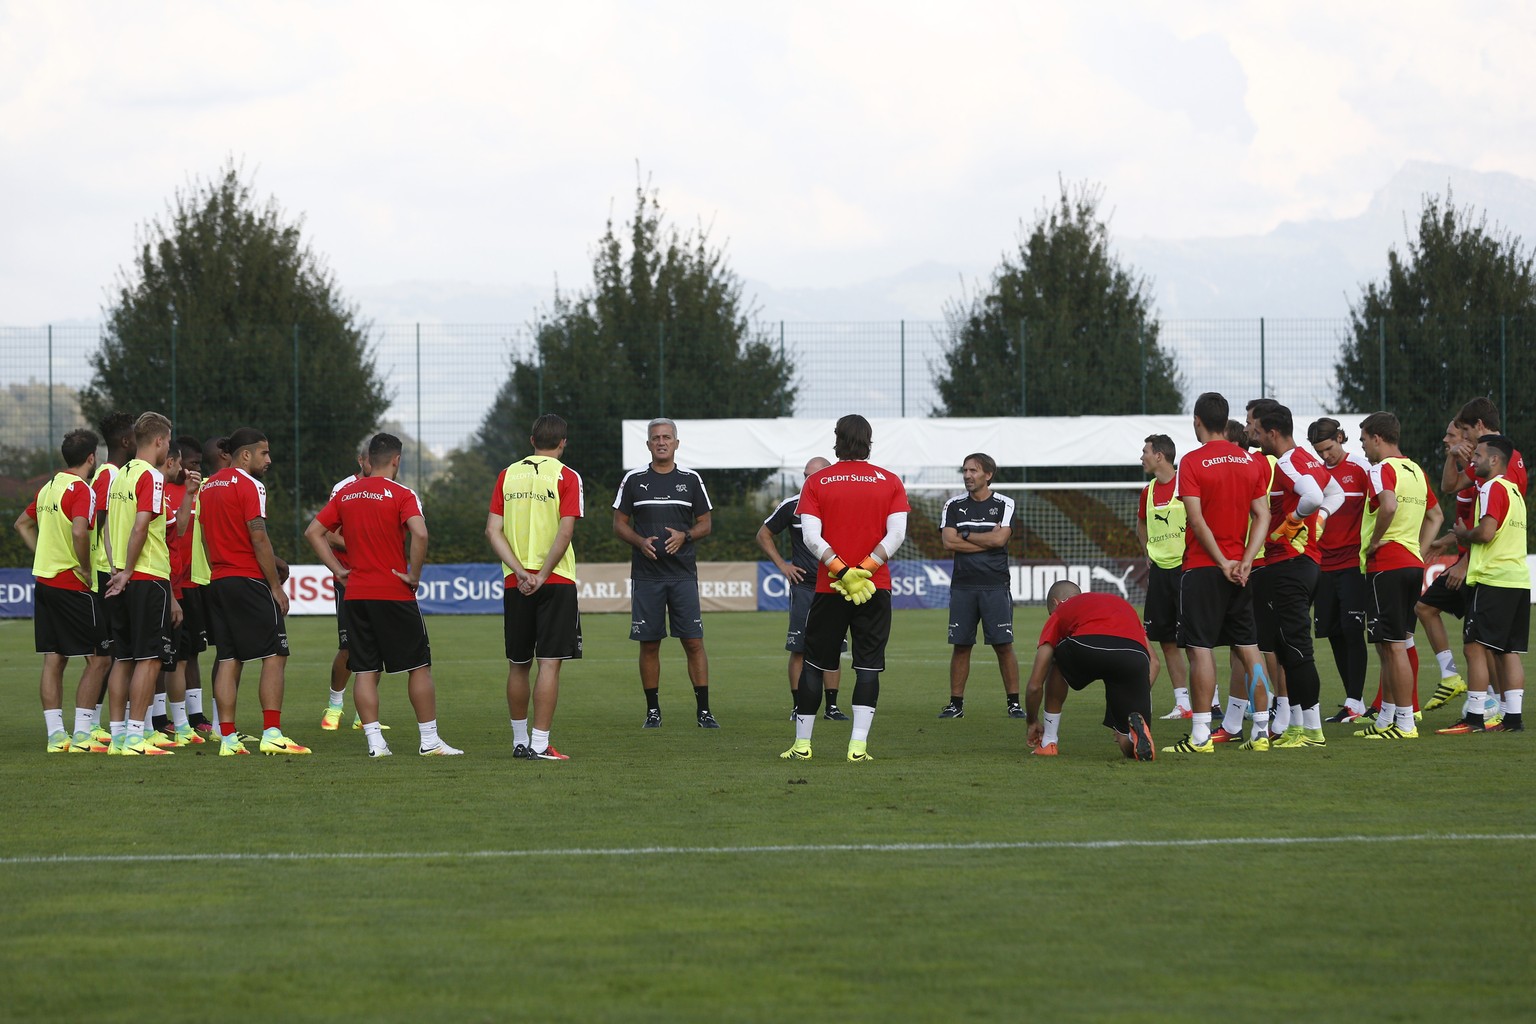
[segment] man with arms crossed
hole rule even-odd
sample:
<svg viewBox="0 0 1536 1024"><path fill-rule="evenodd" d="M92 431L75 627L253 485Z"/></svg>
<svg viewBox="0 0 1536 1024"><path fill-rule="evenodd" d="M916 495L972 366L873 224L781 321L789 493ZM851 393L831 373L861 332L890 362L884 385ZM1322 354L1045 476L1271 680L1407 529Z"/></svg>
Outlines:
<svg viewBox="0 0 1536 1024"><path fill-rule="evenodd" d="M1503 683L1500 724L1487 726L1487 731L1523 732L1523 654L1527 651L1530 611L1530 574L1526 557L1526 510L1522 493L1507 475L1516 453L1512 442L1501 434L1482 435L1471 458L1471 466L1480 482L1474 528L1459 522L1453 527L1458 539L1469 547L1470 557L1465 586L1468 591L1464 650L1468 665L1469 691L1468 711L1460 722L1438 733L1460 735L1485 731L1480 698L1485 698L1492 667L1497 664Z"/></svg>
<svg viewBox="0 0 1536 1024"><path fill-rule="evenodd" d="M1151 713L1151 686L1159 669L1134 607L1118 595L1082 592L1076 584L1061 579L1048 590L1046 603L1049 617L1043 629L1026 691L1029 743L1035 755L1054 756L1058 754L1058 728L1068 688L1079 691L1095 680L1104 680L1106 704L1104 721L1125 757L1140 761L1155 760L1155 748L1147 722ZM1043 696L1045 705L1044 722L1038 719Z"/></svg>
<svg viewBox="0 0 1536 1024"><path fill-rule="evenodd" d="M576 563L572 540L577 520L585 514L581 477L561 462L567 443L567 423L557 414L543 414L532 424L530 443L534 454L513 463L500 472L491 498L485 533L490 545L504 566L504 647L509 666L507 697L514 742L513 758L562 761L568 758L549 743L563 661L582 657L582 641L576 583ZM530 684L531 663L538 659L537 685ZM528 714L531 697L533 705L533 728L530 736Z"/></svg>
<svg viewBox="0 0 1536 1024"><path fill-rule="evenodd" d="M1371 466L1362 537L1369 599L1367 624L1368 638L1377 648L1382 670L1382 704L1376 723L1355 732L1356 736L1377 740L1417 739L1413 703L1414 680L1406 646L1415 625L1414 607L1421 591L1424 566L1420 551L1437 534L1443 515L1421 468L1403 456L1399 448L1400 424L1396 416L1383 411L1370 414L1360 425L1362 447Z"/></svg>
<svg viewBox="0 0 1536 1024"><path fill-rule="evenodd" d="M1176 496L1176 448L1169 435L1157 434L1145 438L1141 458L1142 468L1154 478L1143 491L1138 508L1137 536L1147 557L1149 572L1143 622L1146 638L1161 645L1175 697L1175 707L1163 719L1186 719L1192 717L1186 658L1178 651L1177 634L1179 584L1185 547L1186 517L1184 506Z"/></svg>
<svg viewBox="0 0 1536 1024"><path fill-rule="evenodd" d="M1180 601L1179 643L1185 647L1189 658L1192 706L1203 710L1192 713L1190 735L1163 751L1182 754L1215 752L1210 733L1210 708L1215 684L1214 647L1224 645L1234 648L1241 660L1255 705L1253 738L1241 745L1241 749L1266 750L1268 717L1267 704L1260 709L1261 697L1267 690L1254 622L1251 591L1247 586L1253 563L1269 531L1268 470L1265 460L1252 460L1246 450L1225 439L1229 406L1224 396L1209 391L1195 401L1193 427L1200 446L1184 456L1179 465L1177 493L1186 508L1187 528Z"/></svg>
<svg viewBox="0 0 1536 1024"><path fill-rule="evenodd" d="M659 728L662 722L659 704L660 646L670 620L671 634L681 641L696 700L696 721L700 728L720 728L709 708L709 669L704 643L694 542L710 534L712 507L700 475L675 463L679 440L674 421L658 417L647 425L647 446L653 458L648 466L625 474L615 499L613 525L616 537L632 546L632 620L630 638L640 643L639 670L648 709L643 728Z"/></svg>
<svg viewBox="0 0 1536 1024"><path fill-rule="evenodd" d="M799 505L805 544L819 560L816 593L808 616L804 662L797 692L796 742L780 756L791 761L811 759L811 740L826 669L837 664L843 636L852 630L852 663L855 674L852 732L846 756L850 762L868 762L867 737L875 714L891 621L890 573L886 564L904 539L909 506L900 477L869 462L873 429L864 417L850 413L837 421L834 436L835 464L807 478Z"/></svg>
<svg viewBox="0 0 1536 1024"><path fill-rule="evenodd" d="M110 659L99 652L106 629L100 599L91 588L91 535L95 512L95 496L88 482L95 468L98 439L94 432L81 429L66 434L60 449L66 468L55 473L13 525L33 554L35 650L44 657L39 690L45 718L46 753L106 751L91 740L96 697ZM76 692L74 734L65 731L62 702L64 674L69 658L79 656L87 659Z"/></svg>
<svg viewBox="0 0 1536 1024"><path fill-rule="evenodd" d="M790 612L785 648L789 653L788 674L793 707L803 664L806 619L815 593L817 561L805 545L798 510L800 496L798 492L780 503L759 528L755 538L759 547L789 583ZM828 720L847 721L848 717L838 706L840 669L823 672L826 707L823 717ZM790 536L791 558L787 563L779 553L774 538L787 530ZM802 475L807 478L832 464L819 456L808 461Z"/></svg>
<svg viewBox="0 0 1536 1024"><path fill-rule="evenodd" d="M974 453L963 459L961 471L967 494L947 500L941 516L941 534L945 549L955 553L950 594L948 642L952 645L949 679L950 697L939 718L958 718L964 715L964 692L976 638L976 625L981 622L983 641L995 650L1002 678L1009 718L1026 717L1020 705L1018 664L1013 645L1013 609L1008 573L1007 545L1011 535L1015 504L1011 498L993 492L989 486L997 468L994 460L986 453Z"/></svg>
<svg viewBox="0 0 1536 1024"><path fill-rule="evenodd" d="M241 427L220 443L231 464L203 482L201 493L201 522L211 570L207 596L217 655L214 683L221 735L220 756L247 754L235 727L237 692L244 662L261 661L258 695L263 711L263 730L259 748L263 754L307 755L312 751L282 734L281 721L286 662L289 652L285 623L289 602L281 584L265 518L266 489L261 481L272 461L267 437L253 428Z"/></svg>
<svg viewBox="0 0 1536 1024"><path fill-rule="evenodd" d="M464 753L439 738L429 639L415 595L427 549L428 535L419 501L413 491L397 481L403 445L396 436L380 432L371 439L367 453L371 472L336 491L308 527L305 536L321 561L345 584L350 628L349 669L355 677L353 702L362 721L370 758L391 755L378 722L378 686L381 672L408 673L408 696L418 719L421 756L455 756ZM339 532L347 538L351 569L341 565L326 534ZM408 568L403 552L406 537L411 548Z"/></svg>

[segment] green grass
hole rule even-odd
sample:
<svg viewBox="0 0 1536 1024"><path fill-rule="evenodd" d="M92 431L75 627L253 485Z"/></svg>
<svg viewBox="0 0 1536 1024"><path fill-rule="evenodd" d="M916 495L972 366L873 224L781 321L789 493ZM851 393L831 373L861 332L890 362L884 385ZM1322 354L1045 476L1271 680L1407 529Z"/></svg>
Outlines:
<svg viewBox="0 0 1536 1024"><path fill-rule="evenodd" d="M791 741L780 615L713 615L707 624L718 732L696 729L680 649L663 648L663 729L647 733L626 618L586 617L587 658L567 668L554 736L568 764L525 763L511 759L497 618L432 618L442 735L469 752L463 759L420 760L401 681L386 682L383 703L397 757L370 762L360 733L318 730L334 633L329 619L294 619L285 726L315 757L218 759L186 754L150 760L43 755L30 622L0 623L0 658L9 709L0 719L0 1020L506 1020L1150 1020L1267 1015L1333 1020L1529 1019L1531 979L1532 740L1516 735L1366 744L1331 726L1328 749L1125 764L1100 724L1102 700L1093 688L1068 700L1060 759L1027 757L1023 721L1007 720L992 658L977 652L964 720L935 720L947 693L943 613L898 613L868 766L843 762L847 724L818 722L814 761L789 765L775 756ZM1280 845L980 846L974 845L1442 835L1524 836L1503 841L1432 839ZM18 858L86 854L394 854L418 857L16 862ZM1019 635L1033 641L1041 613L1021 609ZM1179 738L1182 724L1155 722L1160 743ZM1340 693L1324 651L1325 700ZM241 725L259 726L252 688ZM848 844L928 849L808 849ZM1429 728L1450 720L1454 708L1426 716ZM1172 704L1163 680L1153 709Z"/></svg>

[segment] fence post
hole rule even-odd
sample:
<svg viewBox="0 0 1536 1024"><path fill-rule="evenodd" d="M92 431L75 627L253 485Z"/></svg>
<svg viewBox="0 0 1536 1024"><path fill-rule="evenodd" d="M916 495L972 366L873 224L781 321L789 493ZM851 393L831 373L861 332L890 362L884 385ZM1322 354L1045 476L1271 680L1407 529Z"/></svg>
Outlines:
<svg viewBox="0 0 1536 1024"><path fill-rule="evenodd" d="M294 444L292 456L294 503L294 518L293 522L295 547L293 556L298 557L302 535L303 525L301 521L300 473L303 459L300 453L301 436L300 421L300 377L299 326L295 323L292 328L293 350L293 416Z"/></svg>
<svg viewBox="0 0 1536 1024"><path fill-rule="evenodd" d="M1020 399L1019 414L1021 418L1027 416L1027 363L1026 354L1027 332L1025 319L1021 318L1018 324L1018 337L1020 380Z"/></svg>
<svg viewBox="0 0 1536 1024"><path fill-rule="evenodd" d="M658 322L658 360L657 365L658 387L658 417L665 416L665 365L664 361L665 345L665 322Z"/></svg>
<svg viewBox="0 0 1536 1024"><path fill-rule="evenodd" d="M899 333L900 345L899 354L900 392L900 414L903 419L906 415L906 389L905 366L905 323L904 319L899 322Z"/></svg>
<svg viewBox="0 0 1536 1024"><path fill-rule="evenodd" d="M1500 320L1500 414L1505 417L1505 430L1509 429L1507 425L1508 416L1507 387L1507 351L1506 316L1501 313Z"/></svg>
<svg viewBox="0 0 1536 1024"><path fill-rule="evenodd" d="M1384 411L1387 407L1386 403L1387 397L1386 367L1387 363L1386 356L1386 338L1384 318L1378 321L1379 355L1379 390L1380 402L1378 408Z"/></svg>
<svg viewBox="0 0 1536 1024"><path fill-rule="evenodd" d="M1147 414L1147 377L1148 373L1147 360L1146 331L1144 323L1138 329L1138 337L1140 349L1140 364L1141 368L1140 379L1140 411L1143 416Z"/></svg>
<svg viewBox="0 0 1536 1024"><path fill-rule="evenodd" d="M179 430L180 425L177 418L177 326L174 321L171 325L170 340L170 418L173 424L177 424Z"/></svg>
<svg viewBox="0 0 1536 1024"><path fill-rule="evenodd" d="M416 438L418 445L416 472L418 493L422 490L423 482L424 445L422 423L421 327L418 321L415 328L416 383L417 425Z"/></svg>
<svg viewBox="0 0 1536 1024"><path fill-rule="evenodd" d="M783 319L780 320L779 328L780 366L786 366L785 328ZM790 389L786 388L781 391L781 404L780 415L787 417L790 411L787 406L790 396Z"/></svg>
<svg viewBox="0 0 1536 1024"><path fill-rule="evenodd" d="M1259 317L1259 334L1260 382L1259 397L1268 398L1266 374L1266 341L1265 318Z"/></svg>
<svg viewBox="0 0 1536 1024"><path fill-rule="evenodd" d="M48 380L48 444L52 445L53 441L56 436L55 425L54 398L53 355L53 333L51 323L47 328Z"/></svg>

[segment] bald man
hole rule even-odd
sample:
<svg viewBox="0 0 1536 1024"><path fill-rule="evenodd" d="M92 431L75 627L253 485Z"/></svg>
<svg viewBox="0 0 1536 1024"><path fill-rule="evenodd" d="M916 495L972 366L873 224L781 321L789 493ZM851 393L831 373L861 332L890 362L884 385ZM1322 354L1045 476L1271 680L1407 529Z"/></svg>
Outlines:
<svg viewBox="0 0 1536 1024"><path fill-rule="evenodd" d="M790 600L790 616L785 648L789 653L788 674L793 704L803 664L805 623L815 591L817 560L804 543L798 507L800 496L798 492L780 503L763 523L756 535L757 544L789 584ZM824 672L825 706L823 719L843 721L849 718L837 705L840 670ZM803 471L804 478L830 466L830 460L816 456L806 464ZM790 537L791 557L787 562L781 555L775 538L787 530ZM843 650L848 650L844 639Z"/></svg>

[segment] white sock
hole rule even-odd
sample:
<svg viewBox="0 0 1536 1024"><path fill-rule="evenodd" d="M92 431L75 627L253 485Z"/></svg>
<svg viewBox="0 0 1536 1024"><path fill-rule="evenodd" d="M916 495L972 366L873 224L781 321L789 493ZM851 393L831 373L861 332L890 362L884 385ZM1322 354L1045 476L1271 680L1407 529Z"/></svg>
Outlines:
<svg viewBox="0 0 1536 1024"><path fill-rule="evenodd" d="M441 743L437 733L437 723L435 719L428 722L418 723L420 736L420 747L425 750L434 748Z"/></svg>
<svg viewBox="0 0 1536 1024"><path fill-rule="evenodd" d="M104 701L95 705L95 721L99 722L105 720L106 716L105 712L106 712L105 702Z"/></svg>
<svg viewBox="0 0 1536 1024"><path fill-rule="evenodd" d="M1268 711L1255 711L1253 718L1253 725L1251 734L1251 738L1255 739L1263 737L1267 738L1269 730L1269 721L1270 715Z"/></svg>
<svg viewBox="0 0 1536 1024"><path fill-rule="evenodd" d="M1212 708L1221 707L1221 700L1219 686L1218 684L1213 684Z"/></svg>
<svg viewBox="0 0 1536 1024"><path fill-rule="evenodd" d="M1462 711L1463 718L1470 714L1483 714L1486 706L1487 692L1468 689Z"/></svg>
<svg viewBox="0 0 1536 1024"><path fill-rule="evenodd" d="M804 741L808 742L811 740L816 716L812 715L796 714L796 741Z"/></svg>
<svg viewBox="0 0 1536 1024"><path fill-rule="evenodd" d="M1436 652L1436 658L1440 667L1442 679L1457 675L1459 674L1454 658L1453 652L1450 649Z"/></svg>
<svg viewBox="0 0 1536 1024"><path fill-rule="evenodd" d="M113 739L126 736L126 723L123 721L111 721L109 724L109 730Z"/></svg>
<svg viewBox="0 0 1536 1024"><path fill-rule="evenodd" d="M531 747L536 752L542 752L546 751L549 745L549 732L537 729L533 729L531 733Z"/></svg>
<svg viewBox="0 0 1536 1024"><path fill-rule="evenodd" d="M1364 715L1366 707L1362 699L1351 698L1347 698L1345 704L1346 708L1356 715Z"/></svg>
<svg viewBox="0 0 1536 1024"><path fill-rule="evenodd" d="M125 735L130 740L136 737L142 739L144 735L144 721L128 719L125 724Z"/></svg>
<svg viewBox="0 0 1536 1024"><path fill-rule="evenodd" d="M1193 712L1191 720L1191 742L1196 745L1203 744L1209 740L1211 733L1210 727L1211 715L1209 711Z"/></svg>
<svg viewBox="0 0 1536 1024"><path fill-rule="evenodd" d="M1416 730L1413 709L1411 705L1398 707L1395 717L1395 724L1401 730L1410 732Z"/></svg>
<svg viewBox="0 0 1536 1024"><path fill-rule="evenodd" d="M1191 708L1189 689L1175 687L1174 690L1175 699L1177 708L1187 710Z"/></svg>
<svg viewBox="0 0 1536 1024"><path fill-rule="evenodd" d="M1503 697L1503 709L1508 714L1522 714L1523 700L1523 689L1507 690Z"/></svg>
<svg viewBox="0 0 1536 1024"><path fill-rule="evenodd" d="M520 720L516 719L509 719L514 736L514 745L528 746L530 742L528 723L528 719L525 718Z"/></svg>
<svg viewBox="0 0 1536 1024"><path fill-rule="evenodd" d="M1054 713L1044 712L1043 717L1044 729L1041 744L1047 746L1058 743L1059 727L1061 717L1061 712Z"/></svg>
<svg viewBox="0 0 1536 1024"><path fill-rule="evenodd" d="M167 701L166 694L162 693L156 693L152 705L152 716L156 718L162 717L166 717L167 711Z"/></svg>
<svg viewBox="0 0 1536 1024"><path fill-rule="evenodd" d="M1238 698L1229 696L1222 726L1227 732L1236 735L1241 733L1247 703L1246 699Z"/></svg>
<svg viewBox="0 0 1536 1024"><path fill-rule="evenodd" d="M1322 726L1321 705L1313 705L1313 707L1302 709L1302 720L1303 728L1309 730L1320 730Z"/></svg>
<svg viewBox="0 0 1536 1024"><path fill-rule="evenodd" d="M181 702L168 702L169 717L173 725L178 729L189 726L189 722L185 701Z"/></svg>
<svg viewBox="0 0 1536 1024"><path fill-rule="evenodd" d="M336 709L341 709L344 704L345 689L339 690L330 690L328 695L329 707Z"/></svg>
<svg viewBox="0 0 1536 1024"><path fill-rule="evenodd" d="M1292 709L1288 696L1281 695L1277 697L1272 720L1272 730L1282 732L1291 725Z"/></svg>
<svg viewBox="0 0 1536 1024"><path fill-rule="evenodd" d="M1395 719L1396 711L1396 706L1383 700L1380 710L1374 724L1377 729L1384 729L1393 724Z"/></svg>
<svg viewBox="0 0 1536 1024"><path fill-rule="evenodd" d="M385 749L387 745L384 740L380 723L376 721L372 723L365 723L363 727L370 751Z"/></svg>
<svg viewBox="0 0 1536 1024"><path fill-rule="evenodd" d="M215 732L220 732L220 718L218 708L218 702L216 698L210 707L208 716Z"/></svg>
<svg viewBox="0 0 1536 1024"><path fill-rule="evenodd" d="M76 708L74 733L89 732L93 726L91 709L81 708Z"/></svg>
<svg viewBox="0 0 1536 1024"><path fill-rule="evenodd" d="M201 687L189 687L186 692L186 707L189 714L196 715L203 713L203 695Z"/></svg>
<svg viewBox="0 0 1536 1024"><path fill-rule="evenodd" d="M851 709L853 713L853 722L851 732L851 741L866 741L876 710L875 706L853 705Z"/></svg>
<svg viewBox="0 0 1536 1024"><path fill-rule="evenodd" d="M45 709L44 713L46 734L45 738L63 730L64 715L62 709Z"/></svg>

